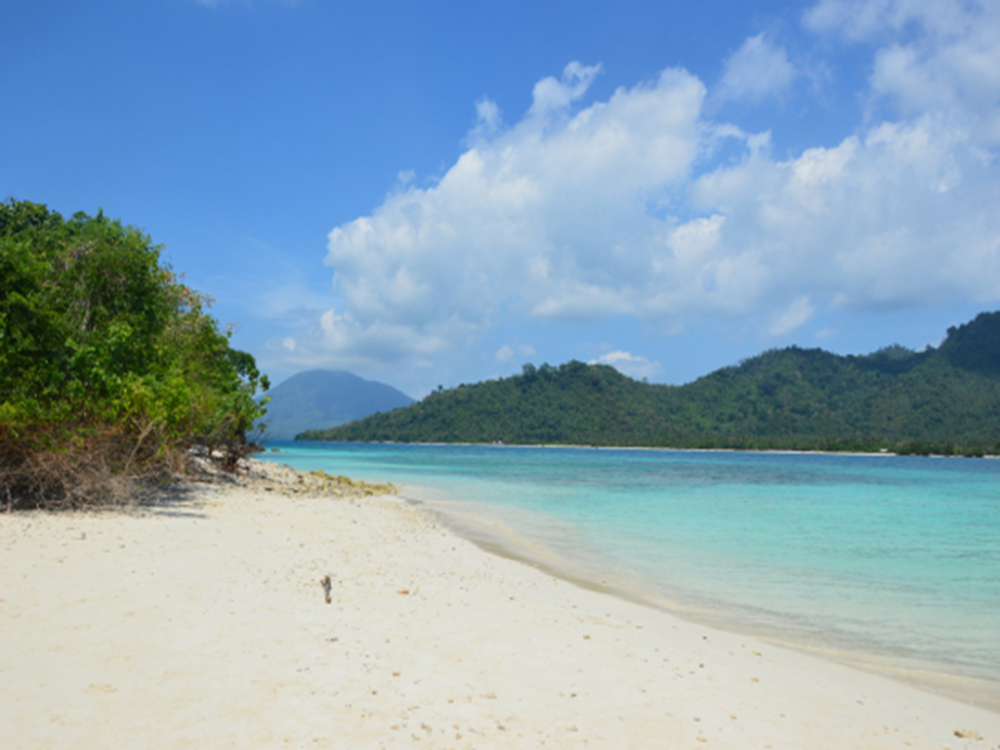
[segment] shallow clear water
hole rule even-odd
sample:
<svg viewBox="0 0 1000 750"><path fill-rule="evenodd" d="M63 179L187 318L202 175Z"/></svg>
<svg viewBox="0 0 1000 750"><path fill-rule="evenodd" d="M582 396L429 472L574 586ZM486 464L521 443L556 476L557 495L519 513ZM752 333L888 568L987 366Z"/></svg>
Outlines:
<svg viewBox="0 0 1000 750"><path fill-rule="evenodd" d="M493 521L477 528L496 531L494 543L515 539L559 557L570 574L600 582L608 579L653 602L692 617L910 673L978 678L971 689L991 692L983 703L995 703L1000 672L1000 461L907 457L473 446L381 445L275 442L281 451L260 456L306 470L314 469L403 485L455 520L473 515Z"/></svg>

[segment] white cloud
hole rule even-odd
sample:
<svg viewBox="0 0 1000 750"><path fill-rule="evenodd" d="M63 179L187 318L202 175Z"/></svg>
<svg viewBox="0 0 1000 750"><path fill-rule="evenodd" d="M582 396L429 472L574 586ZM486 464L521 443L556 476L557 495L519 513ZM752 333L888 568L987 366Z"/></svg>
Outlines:
<svg viewBox="0 0 1000 750"><path fill-rule="evenodd" d="M617 350L602 355L599 359L591 360L588 364L605 364L613 367L623 374L634 379L652 378L660 371L661 365L640 356L635 356L626 351Z"/></svg>
<svg viewBox="0 0 1000 750"><path fill-rule="evenodd" d="M574 60L565 67L561 80L557 80L553 77L548 77L538 82L533 89L533 102L530 114L536 116L565 111L568 106L583 95L601 69L600 65L584 66ZM479 113L482 119L484 113L480 106Z"/></svg>
<svg viewBox="0 0 1000 750"><path fill-rule="evenodd" d="M774 336L783 336L801 327L813 316L815 309L811 304L808 297L801 297L793 302L787 309L774 316L769 331Z"/></svg>
<svg viewBox="0 0 1000 750"><path fill-rule="evenodd" d="M804 14L804 25L816 32L835 32L852 41L887 40L889 32L900 33L913 23L937 26L941 33L952 35L960 34L966 28L970 13L980 12L984 7L984 3L973 0L958 2L951 0L821 0Z"/></svg>
<svg viewBox="0 0 1000 750"><path fill-rule="evenodd" d="M290 337L285 337L282 341L282 346L290 352L294 352L296 346L296 342L294 338Z"/></svg>
<svg viewBox="0 0 1000 750"><path fill-rule="evenodd" d="M571 62L560 79L546 78L535 85L533 104L519 121L505 126L495 103L481 99L465 151L433 186L404 182L370 213L330 232L327 263L333 267L338 306L324 315L308 345L298 336L298 351L320 347L340 361L405 362L418 366L473 341L498 319L585 320L627 315L659 330L676 330L685 318L751 316L762 334L786 335L823 309L907 307L952 301L1000 301L1000 179L987 125L1000 109L993 94L978 102L971 92L992 90L993 34L951 17L936 3L823 0L805 19L814 30L878 43L872 91L898 102L897 116L870 124L839 143L776 159L768 133L749 134L734 125L710 121L704 110L705 86L686 70L667 69L656 80L617 90L606 100L583 104L587 88L600 69ZM730 59L727 69L730 96L764 96L788 85L794 73L782 49L754 36ZM919 74L937 76L941 90L909 91ZM911 47L915 56L890 65L892 57ZM929 29L937 12L946 31ZM726 162L712 162L725 143ZM494 356L514 357L512 345Z"/></svg>
<svg viewBox="0 0 1000 750"><path fill-rule="evenodd" d="M763 33L745 40L742 46L725 62L725 70L719 86L718 96L723 99L758 101L772 95L778 95L788 89L795 77L795 68L789 60L785 49L770 42Z"/></svg>
<svg viewBox="0 0 1000 750"><path fill-rule="evenodd" d="M503 127L502 115L498 106L495 102L487 98L482 98L476 105L477 116L476 123L466 139L466 145L475 145L496 135Z"/></svg>
<svg viewBox="0 0 1000 750"><path fill-rule="evenodd" d="M504 364L512 361L516 354L525 357L530 357L536 355L536 350L531 345L521 344L515 348L509 345L504 345L494 354L494 359L497 363Z"/></svg>
<svg viewBox="0 0 1000 750"><path fill-rule="evenodd" d="M910 122L881 124L860 137L850 137L835 147L811 149L788 161L775 161L765 153L749 154L740 164L700 176L693 185L694 200L706 210L726 212L716 251L725 259L747 254L756 279L741 279L734 288L744 293L747 310L763 305L766 297L773 312L805 293L814 301L823 299L858 308L927 304L949 300L1000 300L1000 222L988 206L1000 198L996 166L980 162L965 133L934 117L926 116Z"/></svg>
<svg viewBox="0 0 1000 750"><path fill-rule="evenodd" d="M814 31L877 45L871 77L872 94L895 104L904 116L918 116L929 111L945 116L969 131L973 139L991 147L1000 146L1000 3L968 0L822 0L804 18L805 24Z"/></svg>
<svg viewBox="0 0 1000 750"><path fill-rule="evenodd" d="M423 189L412 186L391 195L372 213L331 231L328 258L357 336L376 325L406 327L410 341L451 339L482 327L503 307L537 318L584 319L615 313L635 313L650 293L649 264L663 251L667 224L647 214L646 205L668 199L670 187L684 183L700 150L702 135L698 118L705 87L686 71L668 70L655 82L619 90L608 100L574 112L570 104L581 96L598 69L571 63L561 82L550 78L535 86L535 102L521 122L466 151L434 187Z"/></svg>
<svg viewBox="0 0 1000 750"><path fill-rule="evenodd" d="M377 321L367 326L360 324L350 312L339 314L331 309L322 314L320 321L326 347L333 353L361 355L370 357L375 361L391 357L417 356L424 357L434 355L447 347L447 339L431 330L419 337L412 337L410 328L402 324L385 321Z"/></svg>

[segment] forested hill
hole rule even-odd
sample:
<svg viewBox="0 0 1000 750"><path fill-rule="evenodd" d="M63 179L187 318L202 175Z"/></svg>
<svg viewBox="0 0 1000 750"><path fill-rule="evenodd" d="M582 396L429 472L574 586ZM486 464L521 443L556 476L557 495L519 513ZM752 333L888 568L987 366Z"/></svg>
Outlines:
<svg viewBox="0 0 1000 750"><path fill-rule="evenodd" d="M895 345L866 356L840 356L818 349L790 348L770 351L682 386L652 385L629 379L610 367L572 361L558 367L526 365L519 376L434 392L416 404L328 430L303 432L297 439L313 440L543 444L853 450L982 454L1000 452L1000 312L980 314L973 322L950 330L941 347L918 353Z"/></svg>

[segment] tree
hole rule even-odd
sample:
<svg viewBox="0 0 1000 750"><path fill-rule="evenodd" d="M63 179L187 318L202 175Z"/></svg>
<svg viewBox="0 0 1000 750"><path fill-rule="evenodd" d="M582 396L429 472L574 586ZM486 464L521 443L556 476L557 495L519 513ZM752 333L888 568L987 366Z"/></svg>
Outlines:
<svg viewBox="0 0 1000 750"><path fill-rule="evenodd" d="M216 322L206 312L210 299L188 288L159 260L160 250L143 232L98 213L94 218L79 212L67 221L43 205L11 200L0 205L0 492L8 507L32 505L78 505L122 496L142 485L158 481L183 464L186 450L198 442L220 453L224 467L231 470L247 451L246 434L264 410L252 397L269 386L249 354L232 349Z"/></svg>

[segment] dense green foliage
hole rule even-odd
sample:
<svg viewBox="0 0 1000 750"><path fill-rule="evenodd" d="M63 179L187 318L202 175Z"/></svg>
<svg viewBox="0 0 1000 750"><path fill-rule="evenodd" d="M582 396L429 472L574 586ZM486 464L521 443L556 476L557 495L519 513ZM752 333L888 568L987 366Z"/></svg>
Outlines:
<svg viewBox="0 0 1000 750"><path fill-rule="evenodd" d="M848 450L983 454L1000 450L1000 313L983 313L969 324L952 329L940 349L917 353L896 345L866 356L839 356L817 349L792 348L770 351L682 386L650 385L629 379L608 366L569 362L558 367L525 365L522 375L433 393L417 404L330 430L303 432L300 439L421 442L485 442L722 448Z"/></svg>
<svg viewBox="0 0 1000 750"><path fill-rule="evenodd" d="M198 442L218 451L232 463L244 450L246 432L264 410L253 398L258 386L267 387L250 355L230 348L227 335L206 312L207 298L192 291L159 263L159 250L142 231L103 217L79 213L67 220L42 205L10 200L0 206L0 500L8 504L74 504L100 498L132 479L162 476L182 450Z"/></svg>
<svg viewBox="0 0 1000 750"><path fill-rule="evenodd" d="M268 393L270 399L267 409L265 436L270 439L291 439L307 428L336 426L379 412L387 411L411 404L414 400L387 384L365 380L346 371L315 370L300 373L272 388Z"/></svg>

